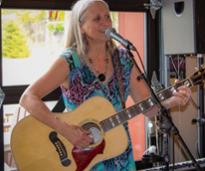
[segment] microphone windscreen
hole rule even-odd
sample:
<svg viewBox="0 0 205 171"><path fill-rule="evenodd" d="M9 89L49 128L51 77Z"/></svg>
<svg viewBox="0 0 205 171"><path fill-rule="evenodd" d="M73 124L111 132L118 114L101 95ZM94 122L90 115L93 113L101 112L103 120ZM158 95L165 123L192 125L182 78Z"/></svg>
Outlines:
<svg viewBox="0 0 205 171"><path fill-rule="evenodd" d="M111 33L115 33L116 32L114 28L108 28L105 30L105 34L107 38L111 38Z"/></svg>

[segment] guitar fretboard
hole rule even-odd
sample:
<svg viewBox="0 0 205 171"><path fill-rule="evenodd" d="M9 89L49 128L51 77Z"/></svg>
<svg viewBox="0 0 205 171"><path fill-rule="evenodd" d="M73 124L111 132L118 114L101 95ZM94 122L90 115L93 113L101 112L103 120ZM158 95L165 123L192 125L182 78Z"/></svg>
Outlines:
<svg viewBox="0 0 205 171"><path fill-rule="evenodd" d="M105 132L108 131L113 128L124 123L129 120L141 113L145 113L152 107L156 104L156 103L153 97L151 97L141 102L119 112L106 119L101 121L100 124L102 128ZM160 101L163 101L171 97L174 92L177 91L177 88L183 85L188 86L186 87L191 87L192 85L191 81L188 79L186 79L182 81L173 86L161 91L158 93L156 95Z"/></svg>

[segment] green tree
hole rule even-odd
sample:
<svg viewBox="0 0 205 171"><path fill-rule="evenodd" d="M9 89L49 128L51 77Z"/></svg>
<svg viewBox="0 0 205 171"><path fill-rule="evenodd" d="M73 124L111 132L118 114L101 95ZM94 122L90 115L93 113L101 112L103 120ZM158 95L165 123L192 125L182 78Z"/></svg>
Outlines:
<svg viewBox="0 0 205 171"><path fill-rule="evenodd" d="M3 32L2 36L3 40L3 57L12 58L22 58L29 57L30 55L29 47L28 46L27 42L27 38L25 34L24 33L14 21L10 21L6 23L3 28Z"/></svg>

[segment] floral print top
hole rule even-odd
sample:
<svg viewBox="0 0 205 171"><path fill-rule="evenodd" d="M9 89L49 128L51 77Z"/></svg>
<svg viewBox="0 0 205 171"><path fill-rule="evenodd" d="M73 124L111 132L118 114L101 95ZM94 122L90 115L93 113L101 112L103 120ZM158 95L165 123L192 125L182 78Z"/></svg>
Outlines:
<svg viewBox="0 0 205 171"><path fill-rule="evenodd" d="M65 59L69 65L70 71L68 75L69 89L64 88L66 87L61 86L63 98L66 107L68 111L74 110L81 104L88 99L94 96L100 96L104 97L109 100L114 107L117 112L121 111L122 109L121 96L120 96L118 80L115 73L106 83L101 82L90 69L77 54L75 50L72 50L68 48L60 55ZM94 171L132 171L136 170L132 152L132 148L128 131L127 131L129 139L129 145L126 151L122 154L114 158L103 161L94 166L91 170ZM121 74L123 82L124 92L124 100L126 100L129 94L129 83L131 70L133 66L132 60L125 49L119 48L121 49L117 49L118 53L114 53L112 57L113 59L117 57L116 55L119 55L120 63ZM126 131L127 129L127 124L124 124Z"/></svg>

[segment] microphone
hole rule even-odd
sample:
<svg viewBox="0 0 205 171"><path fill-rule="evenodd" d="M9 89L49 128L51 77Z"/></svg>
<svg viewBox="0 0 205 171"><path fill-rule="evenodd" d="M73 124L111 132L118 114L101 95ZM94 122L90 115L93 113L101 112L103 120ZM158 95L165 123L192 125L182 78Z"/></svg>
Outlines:
<svg viewBox="0 0 205 171"><path fill-rule="evenodd" d="M136 50L136 49L133 44L126 39L124 38L119 34L118 34L114 28L109 28L105 30L105 34L107 38L109 38L113 39L117 41L121 44L126 48L129 50L137 51Z"/></svg>

